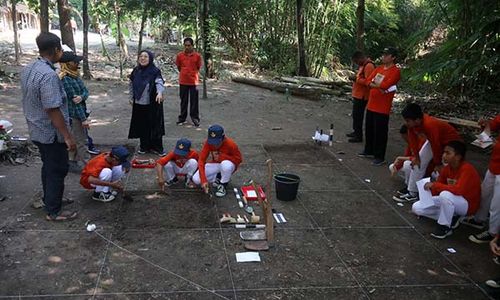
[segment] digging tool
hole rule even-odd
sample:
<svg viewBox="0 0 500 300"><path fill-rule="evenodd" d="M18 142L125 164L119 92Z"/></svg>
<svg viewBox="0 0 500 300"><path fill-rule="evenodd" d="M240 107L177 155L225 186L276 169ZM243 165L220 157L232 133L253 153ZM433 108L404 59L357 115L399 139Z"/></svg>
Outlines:
<svg viewBox="0 0 500 300"><path fill-rule="evenodd" d="M245 197L246 196L241 196L237 188L234 188L234 192L238 202L239 207L244 209L245 212L251 215L254 211L252 207L248 205L248 203Z"/></svg>
<svg viewBox="0 0 500 300"><path fill-rule="evenodd" d="M253 212L251 218L250 222L254 224L256 223L260 223L260 216L258 216L254 213Z"/></svg>
<svg viewBox="0 0 500 300"><path fill-rule="evenodd" d="M265 251L269 250L269 245L267 241L265 240L260 240L258 241L248 241L244 242L244 245L245 249L255 251Z"/></svg>
<svg viewBox="0 0 500 300"><path fill-rule="evenodd" d="M257 231L244 231L240 232L240 238L244 241L259 241L266 240L266 234L264 230L259 230Z"/></svg>
<svg viewBox="0 0 500 300"><path fill-rule="evenodd" d="M236 223L235 228L240 229L253 228L257 229L261 229L266 228L266 225L264 224L237 224Z"/></svg>

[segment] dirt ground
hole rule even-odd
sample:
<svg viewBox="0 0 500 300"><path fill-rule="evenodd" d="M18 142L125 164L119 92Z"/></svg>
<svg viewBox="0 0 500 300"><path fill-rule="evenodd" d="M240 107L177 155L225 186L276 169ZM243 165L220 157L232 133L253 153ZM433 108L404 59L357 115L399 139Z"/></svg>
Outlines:
<svg viewBox="0 0 500 300"><path fill-rule="evenodd" d="M90 199L90 192L80 188L78 175L70 173L66 179L65 196L75 201L67 207L80 211L77 221L56 224L45 221L43 210L31 208L31 203L40 193L40 160L36 157L23 164L14 166L7 162L0 163L0 194L9 197L0 204L0 298L71 299L424 299L500 299L500 294L487 288L483 283L500 275L487 246L468 242L468 235L478 232L463 225L445 240L434 240L429 234L436 226L435 221L416 218L410 211L411 205L398 206L391 198L394 191L402 187L402 181L390 177L386 166L376 167L356 155L363 145L346 143L345 133L350 131L350 103L347 98L313 101L292 97L287 99L281 94L226 81L209 81L208 99L200 99L201 127L175 125L179 108L178 89L174 81L169 80L165 105L165 149L171 149L179 137L191 138L194 148L200 149L209 125L216 123L223 125L228 136L236 140L242 151L244 161L232 180L231 187L239 187L250 178L264 185L266 181L266 158L274 161L274 173L288 172L301 176L298 199L288 202L277 200L271 191L273 208L285 216L287 223L275 224L275 244L269 251L260 252L261 262L238 263L234 254L245 251L237 229L218 223L223 212L243 215L232 192L222 199L209 198L200 192L177 187L166 194L158 194L153 171L149 169L132 169L125 180L126 192L133 196L132 202L121 197L110 203L100 203ZM86 82L91 94L88 104L92 110L93 125L90 133L102 151L120 143L136 150L138 141L127 139L131 108L128 103L127 82L113 79L104 81L91 80ZM22 111L18 80L16 76L0 90L0 118L14 122L14 135L27 136L27 128ZM387 159L393 158L404 149L398 134L402 119L395 113L391 118ZM328 129L331 122L335 125L333 147L315 145L310 139L316 127ZM474 149L468 155L482 175L486 169L488 155ZM97 230L90 233L84 229L87 221L97 224ZM7 71L16 74L21 67L8 65ZM22 65L35 57L27 54ZM99 52L94 47L92 56L98 59ZM167 53L174 54L177 48L173 47ZM456 249L456 253L449 253L448 248Z"/></svg>

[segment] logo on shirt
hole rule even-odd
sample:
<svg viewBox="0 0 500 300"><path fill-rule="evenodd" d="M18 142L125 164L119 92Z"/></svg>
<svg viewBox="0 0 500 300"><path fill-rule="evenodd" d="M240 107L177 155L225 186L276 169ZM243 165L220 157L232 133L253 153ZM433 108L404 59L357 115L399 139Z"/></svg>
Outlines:
<svg viewBox="0 0 500 300"><path fill-rule="evenodd" d="M178 149L182 150L183 148L184 150L184 145L183 144L179 144Z"/></svg>

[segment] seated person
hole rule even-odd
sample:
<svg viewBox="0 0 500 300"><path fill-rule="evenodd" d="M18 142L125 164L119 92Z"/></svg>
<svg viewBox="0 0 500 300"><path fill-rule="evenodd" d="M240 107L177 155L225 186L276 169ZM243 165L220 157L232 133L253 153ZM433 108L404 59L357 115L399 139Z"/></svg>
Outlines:
<svg viewBox="0 0 500 300"><path fill-rule="evenodd" d="M226 194L226 187L230 180L232 175L242 161L242 157L239 149L236 143L231 139L225 136L223 127L219 125L211 125L208 130L208 137L204 144L199 157L198 166L198 170L194 175L192 179L193 183L201 185L206 194L209 192L209 187L208 183L214 183L216 190L215 196L219 197L224 197Z"/></svg>
<svg viewBox="0 0 500 300"><path fill-rule="evenodd" d="M427 207L422 200L415 202L412 207L412 211L417 215L424 216L437 220L438 226L437 230L430 235L436 238L443 239L452 234L452 230L458 227L460 219L463 216L475 213L479 205L481 190L481 182L479 174L471 164L465 161L466 145L460 141L451 141L445 146L442 158L445 165L442 169L436 182L429 182L425 184L424 188L432 192L434 205Z"/></svg>
<svg viewBox="0 0 500 300"><path fill-rule="evenodd" d="M131 164L128 161L129 151L123 146L116 146L111 149L111 152L105 152L91 159L86 165L81 173L80 184L87 189L95 189L92 198L94 200L104 202L109 202L114 200L117 192L112 189L120 190L124 190L120 180L129 169Z"/></svg>
<svg viewBox="0 0 500 300"><path fill-rule="evenodd" d="M198 167L198 153L194 150L191 149L191 141L185 138L177 140L174 150L169 152L167 155L157 160L156 164L157 178L160 189L164 190L165 186L170 186L178 182L177 175L182 174L185 176L185 184L188 188L193 175L196 171Z"/></svg>

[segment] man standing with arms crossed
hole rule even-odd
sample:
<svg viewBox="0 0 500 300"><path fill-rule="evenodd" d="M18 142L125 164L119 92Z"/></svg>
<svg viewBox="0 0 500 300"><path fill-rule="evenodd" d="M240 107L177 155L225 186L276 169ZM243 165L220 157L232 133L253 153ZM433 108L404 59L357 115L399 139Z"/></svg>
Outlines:
<svg viewBox="0 0 500 300"><path fill-rule="evenodd" d="M180 107L180 114L176 123L178 125L182 125L186 122L188 104L189 102L189 113L194 126L198 127L200 123L199 110L199 101L197 86L199 78L198 74L202 64L202 60L200 54L193 50L193 40L190 38L184 38L184 51L179 53L176 57L176 64L180 73L179 72L180 96L181 100Z"/></svg>
<svg viewBox="0 0 500 300"><path fill-rule="evenodd" d="M76 151L76 144L68 129L69 123L68 109L63 85L55 70L54 63L59 61L63 53L60 38L51 33L42 32L36 39L40 55L38 59L25 67L21 74L22 103L30 134L30 138L39 149L43 164L41 173L43 190L43 200L47 213L46 219L50 221L62 221L75 219L77 212L62 211L62 200L64 189L64 179L68 171L68 151Z"/></svg>

